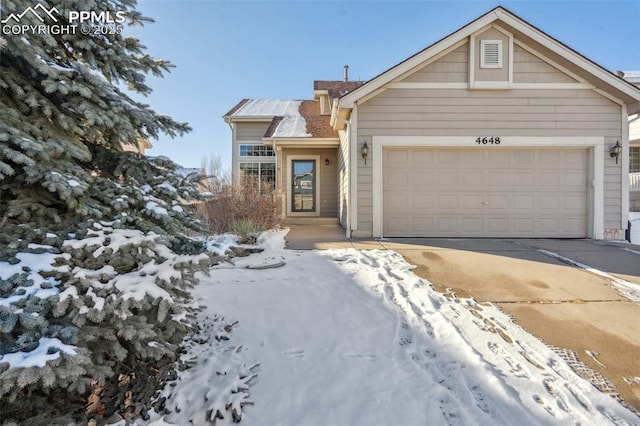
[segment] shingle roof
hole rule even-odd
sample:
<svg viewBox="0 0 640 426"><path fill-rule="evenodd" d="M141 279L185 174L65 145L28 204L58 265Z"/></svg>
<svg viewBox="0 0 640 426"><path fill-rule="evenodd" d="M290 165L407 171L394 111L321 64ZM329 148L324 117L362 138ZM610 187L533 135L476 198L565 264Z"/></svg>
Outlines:
<svg viewBox="0 0 640 426"><path fill-rule="evenodd" d="M298 110L298 114L286 116L275 116L266 131L264 137L269 138L338 138L338 133L330 126L330 116L324 115L320 115L320 108L319 101L309 100L305 100L300 103Z"/></svg>
<svg viewBox="0 0 640 426"><path fill-rule="evenodd" d="M327 81L319 80L314 82L314 90L327 90L331 99L339 98L360 87L366 83L361 81Z"/></svg>
<svg viewBox="0 0 640 426"><path fill-rule="evenodd" d="M303 101L300 107L300 112L306 122L307 132L311 134L315 138L338 138L338 134L330 124L330 116L320 114L320 102L318 101L306 100L308 101Z"/></svg>

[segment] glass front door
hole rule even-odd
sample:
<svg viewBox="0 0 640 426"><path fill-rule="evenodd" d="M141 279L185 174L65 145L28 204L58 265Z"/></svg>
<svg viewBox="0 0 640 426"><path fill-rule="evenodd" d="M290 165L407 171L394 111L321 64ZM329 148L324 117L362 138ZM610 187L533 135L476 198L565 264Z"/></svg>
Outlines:
<svg viewBox="0 0 640 426"><path fill-rule="evenodd" d="M316 212L316 160L291 160L292 169L291 208L291 212Z"/></svg>

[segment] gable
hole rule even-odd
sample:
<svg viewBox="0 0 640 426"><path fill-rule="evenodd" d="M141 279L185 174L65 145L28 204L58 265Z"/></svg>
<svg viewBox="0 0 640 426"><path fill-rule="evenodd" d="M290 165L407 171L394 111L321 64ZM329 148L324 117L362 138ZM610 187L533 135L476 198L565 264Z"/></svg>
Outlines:
<svg viewBox="0 0 640 426"><path fill-rule="evenodd" d="M454 56L462 52L462 46L466 43L468 51L468 88L483 89L512 89L517 80L517 84L567 84L571 83L592 89L621 105L626 103L630 114L640 110L640 90L567 46L549 36L501 7L498 7L455 32L372 79L366 84L341 98L339 108L351 109L354 103L362 103L385 90L399 87L414 88L416 84L423 83L424 89L434 82L462 84L461 77L464 72L460 64L454 65ZM499 42L502 47L502 67L481 67L482 40ZM445 76L443 72L448 67L457 67L452 77ZM543 69L544 76L534 77L532 69ZM533 56L523 54L522 48Z"/></svg>
<svg viewBox="0 0 640 426"><path fill-rule="evenodd" d="M398 79L398 83L433 83L432 87L437 87L437 83L459 83L467 87L474 88L476 81L486 89L489 82L504 82L514 89L520 84L557 84L563 84L582 83L575 78L538 56L522 42L511 38L508 34L495 26L489 26L479 32L461 45L431 62L424 65ZM483 67L483 44L496 46L497 42L500 49L499 56L499 66ZM470 76L470 62L474 68ZM470 78L474 79L473 83Z"/></svg>

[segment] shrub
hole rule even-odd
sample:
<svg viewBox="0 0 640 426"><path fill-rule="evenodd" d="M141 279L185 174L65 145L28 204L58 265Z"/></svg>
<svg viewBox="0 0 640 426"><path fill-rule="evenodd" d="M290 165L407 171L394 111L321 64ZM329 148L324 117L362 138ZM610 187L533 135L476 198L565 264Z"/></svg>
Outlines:
<svg viewBox="0 0 640 426"><path fill-rule="evenodd" d="M256 185L227 185L220 188L219 192L214 194L212 199L201 204L200 210L211 231L215 233L221 233L230 232L238 234L243 239L252 237L265 230L275 227L278 223L275 198L273 192L260 193Z"/></svg>

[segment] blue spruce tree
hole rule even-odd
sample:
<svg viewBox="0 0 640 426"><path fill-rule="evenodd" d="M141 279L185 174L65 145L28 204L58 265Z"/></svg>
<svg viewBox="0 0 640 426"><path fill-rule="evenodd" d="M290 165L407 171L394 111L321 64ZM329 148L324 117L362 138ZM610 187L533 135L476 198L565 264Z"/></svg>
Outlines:
<svg viewBox="0 0 640 426"><path fill-rule="evenodd" d="M115 415L132 416L144 411L150 391L134 387L149 379L151 386L165 377L193 318L188 291L195 284L194 272L209 265L201 245L185 236L188 231L201 229L186 204L200 198L194 182L176 173L177 166L166 158L149 158L122 149L127 145L137 145L162 133L175 137L189 131L188 125L160 114L130 96L129 90L146 96L152 89L145 84L146 75L161 76L173 66L169 62L151 57L137 39L119 33L85 35L78 31L59 34L12 34L0 39L0 407L0 422L13 421L26 424L84 422L93 417L99 421ZM58 24L67 26L68 11L123 12L131 25L151 21L136 11L136 0L40 0L41 6L59 11ZM34 6L32 1L6 0L0 2L0 16L5 17ZM40 24L32 14L22 15L22 24Z"/></svg>

